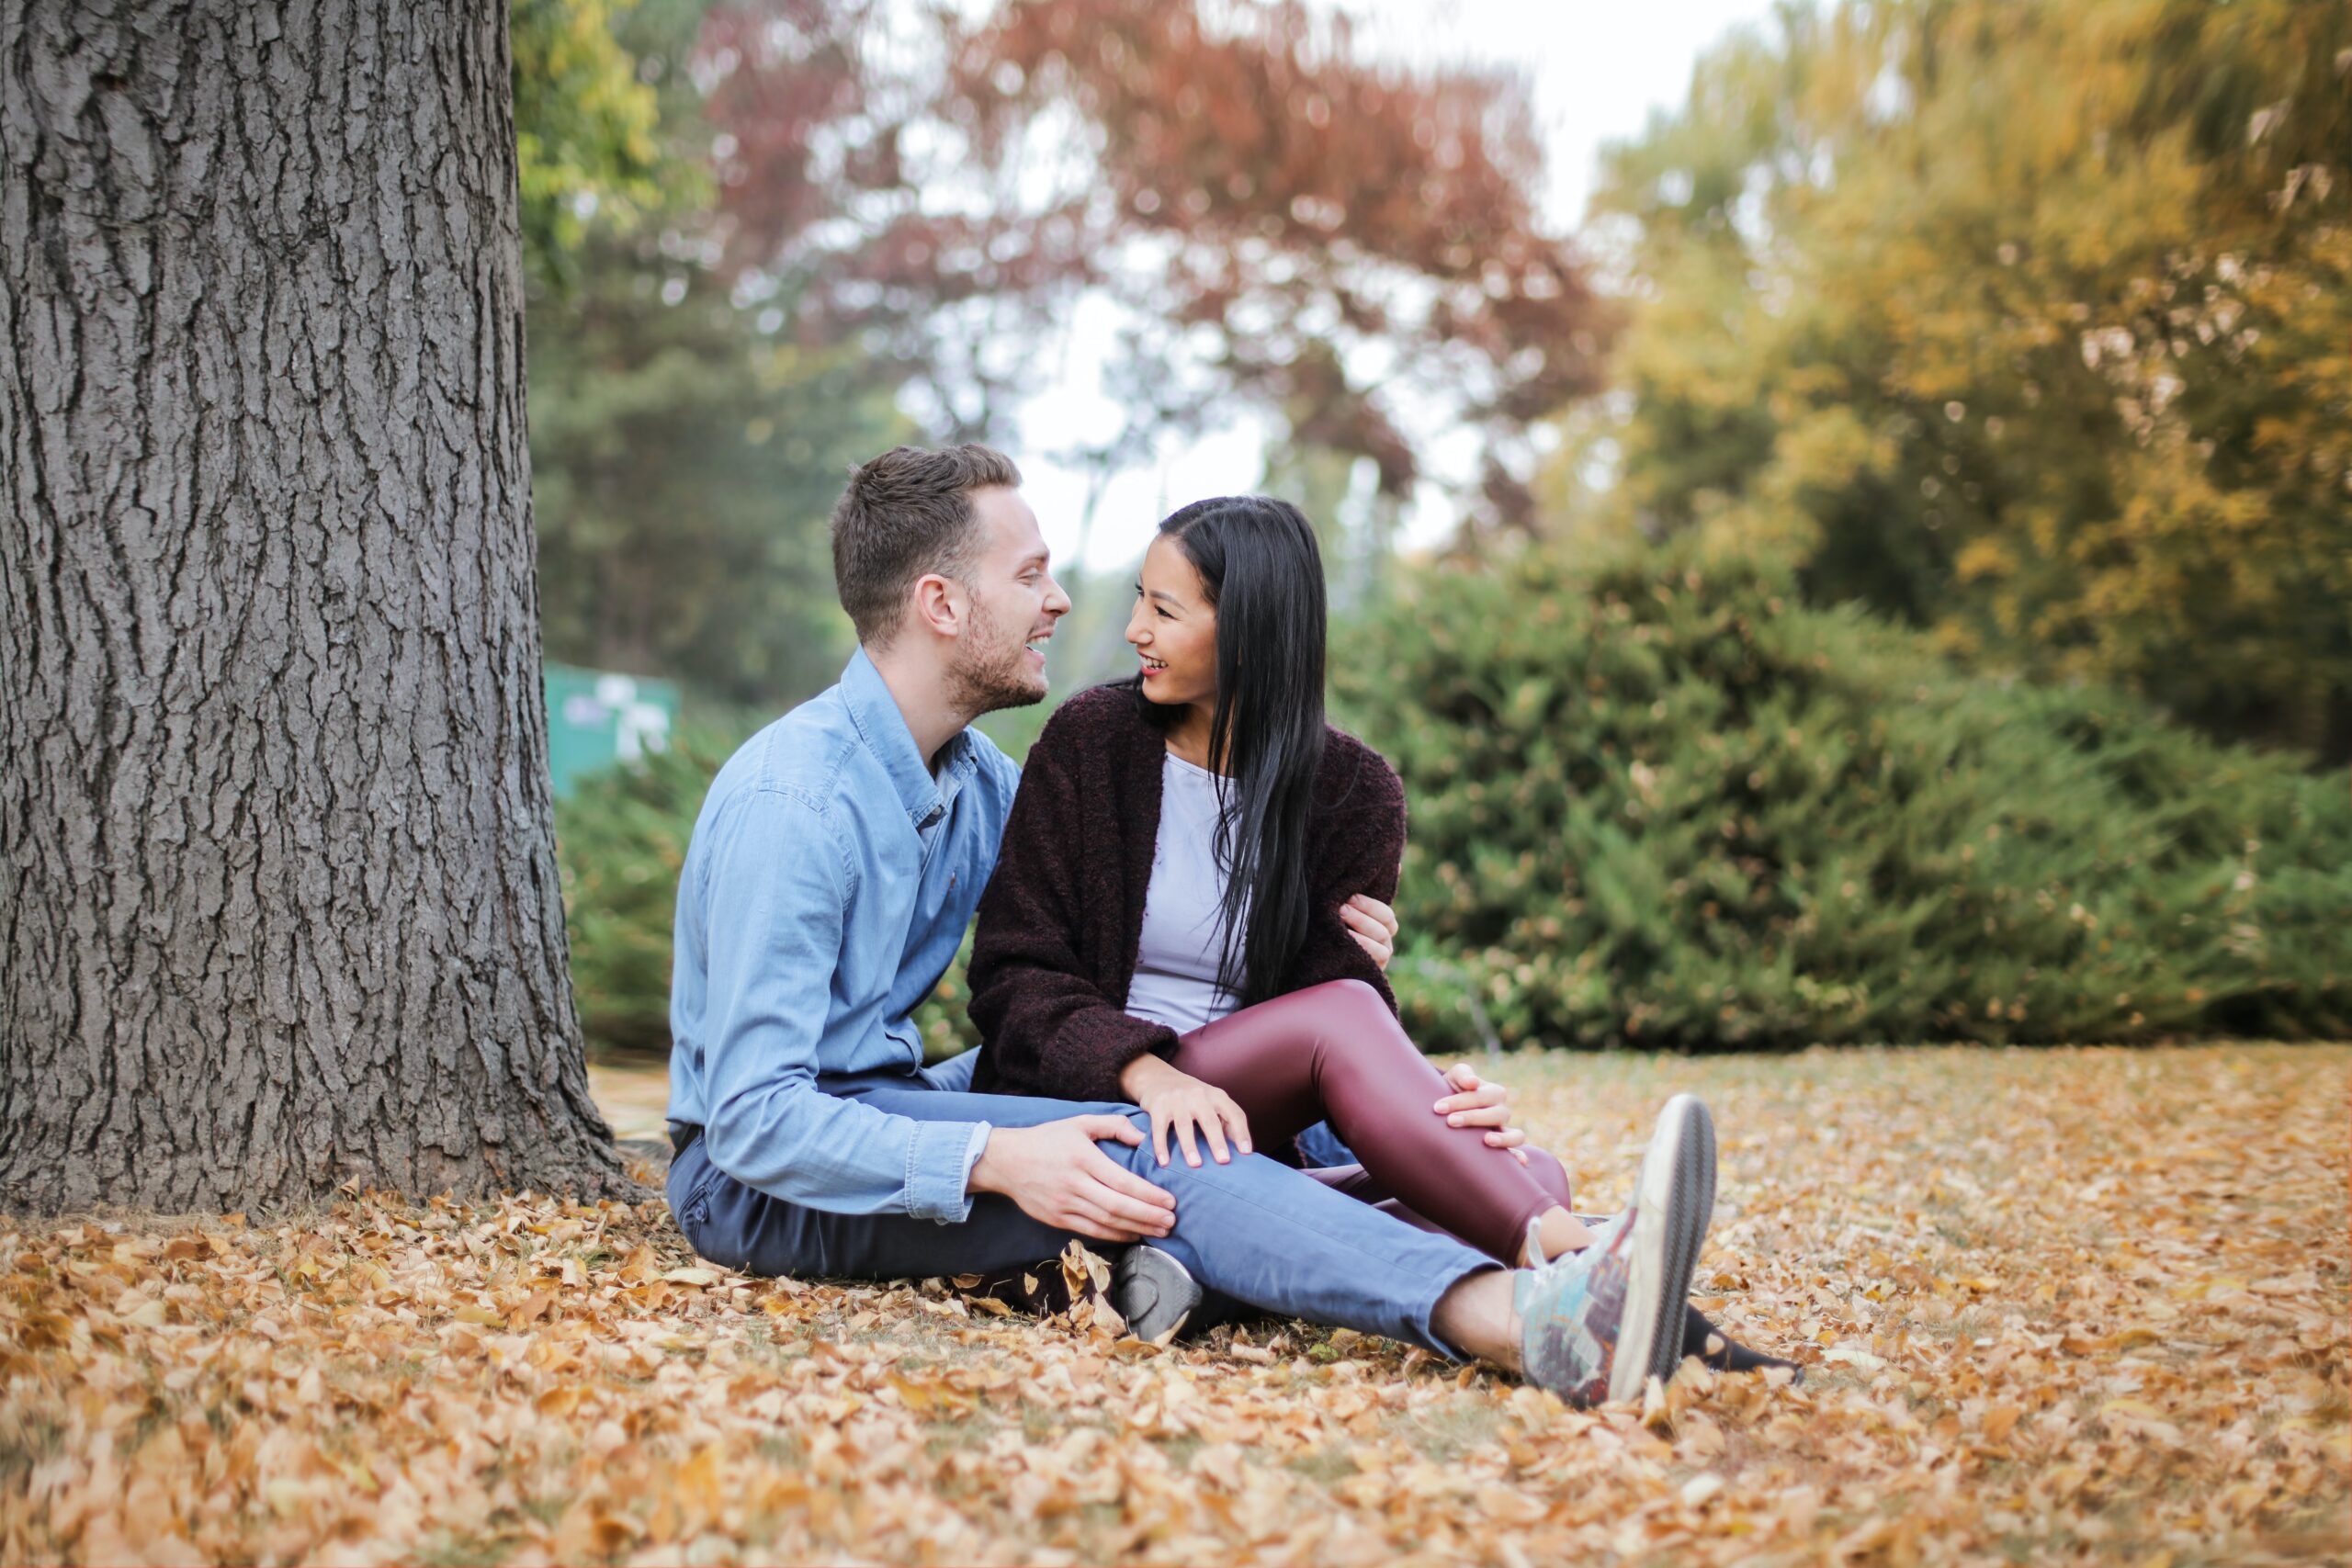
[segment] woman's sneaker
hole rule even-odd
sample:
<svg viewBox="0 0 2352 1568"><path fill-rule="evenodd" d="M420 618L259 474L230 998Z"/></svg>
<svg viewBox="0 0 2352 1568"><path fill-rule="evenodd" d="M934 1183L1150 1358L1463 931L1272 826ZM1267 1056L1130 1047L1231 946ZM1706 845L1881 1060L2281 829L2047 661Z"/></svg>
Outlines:
<svg viewBox="0 0 2352 1568"><path fill-rule="evenodd" d="M1634 1197L1600 1243L1516 1276L1513 1303L1521 1320L1522 1365L1529 1379L1577 1406L1640 1397L1647 1377L1669 1378L1679 1362L1690 1283L1713 1205L1715 1169L1713 1124L1704 1106L1690 1095L1677 1095L1666 1106L1643 1161Z"/></svg>
<svg viewBox="0 0 2352 1568"><path fill-rule="evenodd" d="M1128 1334L1148 1342L1164 1345L1182 1328L1203 1299L1203 1289L1180 1261L1169 1253L1148 1244L1139 1243L1127 1247L1114 1262L1109 1302L1126 1322Z"/></svg>

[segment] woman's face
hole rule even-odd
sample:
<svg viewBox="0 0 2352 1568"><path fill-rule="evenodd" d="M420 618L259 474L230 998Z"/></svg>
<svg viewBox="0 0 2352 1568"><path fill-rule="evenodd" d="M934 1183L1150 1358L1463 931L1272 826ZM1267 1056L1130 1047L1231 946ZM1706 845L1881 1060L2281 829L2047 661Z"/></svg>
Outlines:
<svg viewBox="0 0 2352 1568"><path fill-rule="evenodd" d="M1142 692L1152 703L1213 705L1216 693L1216 620L1214 610L1194 568L1173 538L1160 535L1149 546L1139 574L1137 596L1125 636L1141 657Z"/></svg>

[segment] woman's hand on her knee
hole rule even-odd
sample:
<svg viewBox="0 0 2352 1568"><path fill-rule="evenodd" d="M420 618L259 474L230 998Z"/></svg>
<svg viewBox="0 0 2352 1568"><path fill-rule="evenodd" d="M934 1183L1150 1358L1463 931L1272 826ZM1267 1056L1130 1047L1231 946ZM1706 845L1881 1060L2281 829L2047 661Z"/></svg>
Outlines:
<svg viewBox="0 0 2352 1568"><path fill-rule="evenodd" d="M1136 1105L1151 1117L1152 1145L1159 1165L1170 1162L1170 1134L1172 1130L1189 1166L1200 1167L1199 1140L1205 1139L1217 1164L1228 1164L1234 1150L1245 1155L1253 1152L1246 1119L1238 1105L1221 1089L1181 1071L1158 1056L1146 1055L1130 1064L1122 1073L1122 1085Z"/></svg>
<svg viewBox="0 0 2352 1568"><path fill-rule="evenodd" d="M1521 1165L1528 1164L1523 1130L1510 1124L1510 1091L1506 1086L1485 1079L1466 1063L1457 1063L1444 1074L1444 1081L1453 1092L1435 1101L1432 1113L1445 1117L1450 1126L1486 1128L1484 1140L1489 1147L1510 1150Z"/></svg>

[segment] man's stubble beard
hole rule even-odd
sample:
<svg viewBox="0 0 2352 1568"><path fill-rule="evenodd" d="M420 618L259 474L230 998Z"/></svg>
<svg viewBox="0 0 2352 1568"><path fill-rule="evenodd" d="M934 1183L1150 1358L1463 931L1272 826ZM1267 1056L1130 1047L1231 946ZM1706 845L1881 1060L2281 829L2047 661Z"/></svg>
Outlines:
<svg viewBox="0 0 2352 1568"><path fill-rule="evenodd" d="M1021 641L1002 642L998 623L976 599L973 603L969 635L961 641L946 673L949 700L959 710L978 715L1040 703L1047 694L1047 682L1029 673L1025 664L1026 645Z"/></svg>

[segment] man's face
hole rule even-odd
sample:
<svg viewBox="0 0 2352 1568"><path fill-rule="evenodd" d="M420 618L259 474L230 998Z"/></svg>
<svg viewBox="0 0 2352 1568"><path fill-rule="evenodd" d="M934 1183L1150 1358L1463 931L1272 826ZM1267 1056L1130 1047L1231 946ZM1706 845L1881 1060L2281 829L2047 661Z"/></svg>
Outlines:
<svg viewBox="0 0 2352 1568"><path fill-rule="evenodd" d="M965 586L970 597L970 616L952 660L949 673L957 705L976 714L1040 702L1047 693L1045 653L1036 644L1051 637L1058 618L1069 609L1069 601L1049 571L1049 555L1034 512L1012 488L992 487L974 491L971 500L980 544Z"/></svg>

